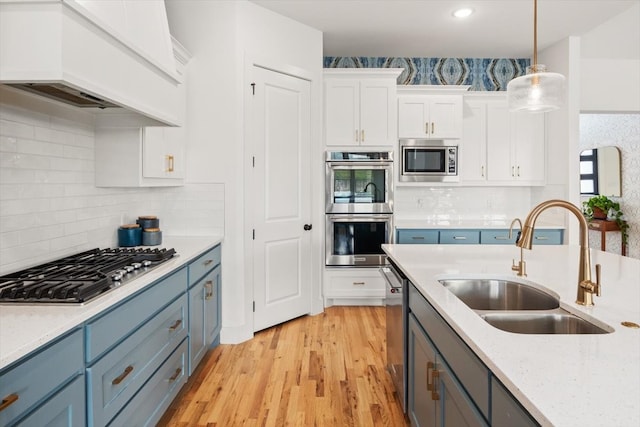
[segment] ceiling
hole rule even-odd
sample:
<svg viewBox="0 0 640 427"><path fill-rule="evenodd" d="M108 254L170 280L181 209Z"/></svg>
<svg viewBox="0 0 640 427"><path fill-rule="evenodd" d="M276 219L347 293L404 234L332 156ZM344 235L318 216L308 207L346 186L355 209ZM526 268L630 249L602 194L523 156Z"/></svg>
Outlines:
<svg viewBox="0 0 640 427"><path fill-rule="evenodd" d="M533 55L533 0L250 0L254 3L322 31L325 56L378 56L411 57L527 58ZM538 0L538 51L572 35L582 35L602 23L632 7L639 4L640 0ZM463 20L453 18L452 13L457 7L471 7L475 13Z"/></svg>

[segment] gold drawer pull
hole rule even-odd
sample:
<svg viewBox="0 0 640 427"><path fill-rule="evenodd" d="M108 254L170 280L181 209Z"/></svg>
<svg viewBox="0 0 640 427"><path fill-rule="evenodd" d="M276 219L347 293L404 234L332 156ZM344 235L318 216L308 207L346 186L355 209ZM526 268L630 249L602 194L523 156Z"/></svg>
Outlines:
<svg viewBox="0 0 640 427"><path fill-rule="evenodd" d="M170 377L168 381L170 382L174 382L180 375L182 372L182 368L177 368L173 376Z"/></svg>
<svg viewBox="0 0 640 427"><path fill-rule="evenodd" d="M361 141L359 142L365 142L365 131L363 130L361 130Z"/></svg>
<svg viewBox="0 0 640 427"><path fill-rule="evenodd" d="M205 281L204 288L207 290L205 294L205 300L209 300L212 299L213 295L213 281L210 280L206 282Z"/></svg>
<svg viewBox="0 0 640 427"><path fill-rule="evenodd" d="M438 387L439 375L439 371L434 369L432 372L432 380L433 378L432 387L432 400L436 401L440 399L440 397L438 391L439 385Z"/></svg>
<svg viewBox="0 0 640 427"><path fill-rule="evenodd" d="M182 323L182 319L179 319L170 327L169 328L170 331L174 331L178 329L178 328Z"/></svg>
<svg viewBox="0 0 640 427"><path fill-rule="evenodd" d="M412 236L411 238L414 240L423 240L426 238L423 236Z"/></svg>
<svg viewBox="0 0 640 427"><path fill-rule="evenodd" d="M0 411L2 411L7 408L14 403L19 399L19 395L14 393L11 394L2 399L2 401L0 405Z"/></svg>
<svg viewBox="0 0 640 427"><path fill-rule="evenodd" d="M494 239L499 240L508 240L510 239L506 236L495 236Z"/></svg>
<svg viewBox="0 0 640 427"><path fill-rule="evenodd" d="M535 236L534 239L537 240L549 240L549 238L545 236Z"/></svg>
<svg viewBox="0 0 640 427"><path fill-rule="evenodd" d="M433 135L435 131L434 128L435 125L433 121L431 124L431 134Z"/></svg>
<svg viewBox="0 0 640 427"><path fill-rule="evenodd" d="M353 282L353 285L360 286L366 285L365 284L365 282Z"/></svg>
<svg viewBox="0 0 640 427"><path fill-rule="evenodd" d="M172 155L166 155L167 165L167 172L174 172L174 156Z"/></svg>
<svg viewBox="0 0 640 427"><path fill-rule="evenodd" d="M208 266L214 262L212 261L214 260L210 259L203 262L204 266Z"/></svg>
<svg viewBox="0 0 640 427"><path fill-rule="evenodd" d="M133 366L129 365L125 369L122 374L119 375L119 376L112 380L112 385L117 385L121 383L133 370Z"/></svg>
<svg viewBox="0 0 640 427"><path fill-rule="evenodd" d="M453 239L456 240L465 240L468 238L465 236L454 236Z"/></svg>
<svg viewBox="0 0 640 427"><path fill-rule="evenodd" d="M435 366L433 362L427 362L426 381L427 379L427 390L429 391L433 391L433 383L432 385L431 380L430 371L432 371L433 370Z"/></svg>

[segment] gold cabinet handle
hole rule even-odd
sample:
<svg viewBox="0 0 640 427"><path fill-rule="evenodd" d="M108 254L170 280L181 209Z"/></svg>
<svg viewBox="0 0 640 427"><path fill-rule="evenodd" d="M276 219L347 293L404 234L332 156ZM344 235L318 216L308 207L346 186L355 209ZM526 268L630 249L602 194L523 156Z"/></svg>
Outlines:
<svg viewBox="0 0 640 427"><path fill-rule="evenodd" d="M174 172L174 156L172 155L167 155L165 156L167 163L167 167L166 172Z"/></svg>
<svg viewBox="0 0 640 427"><path fill-rule="evenodd" d="M173 375L168 379L169 382L173 382L179 377L182 372L182 368L177 368Z"/></svg>
<svg viewBox="0 0 640 427"><path fill-rule="evenodd" d="M435 125L434 122L431 122L431 134L433 135L435 131L434 128Z"/></svg>
<svg viewBox="0 0 640 427"><path fill-rule="evenodd" d="M205 260L203 263L203 264L205 267L208 266L213 263L213 260L211 259L207 259L209 260Z"/></svg>
<svg viewBox="0 0 640 427"><path fill-rule="evenodd" d="M359 282L353 282L353 285L360 286L366 285L365 284L365 282L361 281Z"/></svg>
<svg viewBox="0 0 640 427"><path fill-rule="evenodd" d="M428 128L429 130L429 122L425 122L425 134L429 135L427 134L429 134Z"/></svg>
<svg viewBox="0 0 640 427"><path fill-rule="evenodd" d="M516 167L512 166L512 177L515 177L515 168Z"/></svg>
<svg viewBox="0 0 640 427"><path fill-rule="evenodd" d="M520 166L517 166L517 176L520 177Z"/></svg>
<svg viewBox="0 0 640 427"><path fill-rule="evenodd" d="M414 240L423 240L426 238L423 236L411 236L411 239Z"/></svg>
<svg viewBox="0 0 640 427"><path fill-rule="evenodd" d="M112 380L112 385L117 385L121 383L134 369L133 366L129 365L125 369L122 374L119 375L119 376Z"/></svg>
<svg viewBox="0 0 640 427"><path fill-rule="evenodd" d="M365 131L363 130L361 130L361 142L365 142Z"/></svg>
<svg viewBox="0 0 640 427"><path fill-rule="evenodd" d="M481 166L481 176L484 177L485 175L484 166Z"/></svg>
<svg viewBox="0 0 640 427"><path fill-rule="evenodd" d="M431 381L431 376L430 374L435 367L435 364L432 362L427 362L426 381L427 379L427 390L429 391L433 391L433 385Z"/></svg>
<svg viewBox="0 0 640 427"><path fill-rule="evenodd" d="M510 239L506 236L494 236L494 239L497 240L508 240Z"/></svg>
<svg viewBox="0 0 640 427"><path fill-rule="evenodd" d="M465 236L453 236L453 239L456 240L465 240L468 238Z"/></svg>
<svg viewBox="0 0 640 427"><path fill-rule="evenodd" d="M358 142L359 142L359 132L356 128L355 133L355 141Z"/></svg>
<svg viewBox="0 0 640 427"><path fill-rule="evenodd" d="M441 398L438 391L439 387L438 383L439 379L439 371L434 369L432 372L432 400L437 401Z"/></svg>
<svg viewBox="0 0 640 427"><path fill-rule="evenodd" d="M209 280L210 281L205 282L204 287L206 291L205 294L205 300L210 300L213 296L213 281Z"/></svg>
<svg viewBox="0 0 640 427"><path fill-rule="evenodd" d="M19 399L19 395L14 393L12 393L3 398L1 403L0 406L0 411L4 410L14 403Z"/></svg>
<svg viewBox="0 0 640 427"><path fill-rule="evenodd" d="M179 319L170 327L169 328L170 331L174 331L178 329L178 328L182 323L182 319Z"/></svg>

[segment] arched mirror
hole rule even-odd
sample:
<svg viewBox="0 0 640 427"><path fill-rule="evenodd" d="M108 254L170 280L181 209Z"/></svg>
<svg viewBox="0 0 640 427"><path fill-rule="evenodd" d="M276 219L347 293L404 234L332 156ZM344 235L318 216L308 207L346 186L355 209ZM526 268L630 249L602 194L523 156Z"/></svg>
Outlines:
<svg viewBox="0 0 640 427"><path fill-rule="evenodd" d="M580 184L581 194L586 195L601 195L619 197L621 196L621 184L620 151L617 147L611 146L583 150L580 155Z"/></svg>

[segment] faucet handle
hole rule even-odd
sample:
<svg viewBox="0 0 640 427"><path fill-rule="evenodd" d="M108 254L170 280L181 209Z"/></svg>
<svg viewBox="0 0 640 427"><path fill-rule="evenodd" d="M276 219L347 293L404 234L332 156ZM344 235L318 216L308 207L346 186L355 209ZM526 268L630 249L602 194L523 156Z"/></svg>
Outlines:
<svg viewBox="0 0 640 427"><path fill-rule="evenodd" d="M601 265L596 263L595 268L596 276L595 291L597 296L601 296Z"/></svg>

